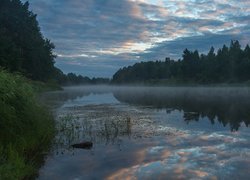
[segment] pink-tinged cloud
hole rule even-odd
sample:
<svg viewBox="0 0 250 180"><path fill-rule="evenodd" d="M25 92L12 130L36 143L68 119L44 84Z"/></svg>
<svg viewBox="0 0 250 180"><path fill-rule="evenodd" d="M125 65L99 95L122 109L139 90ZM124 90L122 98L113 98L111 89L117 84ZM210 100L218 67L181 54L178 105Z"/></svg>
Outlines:
<svg viewBox="0 0 250 180"><path fill-rule="evenodd" d="M130 62L132 64L135 62L156 59L163 59L168 56L176 59L180 57L182 52L183 48L197 49L202 52L206 50L211 46L217 47L230 42L231 39L238 39L244 44L249 43L250 35L250 2L243 0L202 0L204 1L192 0L121 0L123 1L111 0L102 1L96 0L76 0L72 1L66 0L37 0L30 2L31 9L38 14L38 19L43 34L50 39L56 46L55 52L59 55L57 62L62 70L68 69L64 63L65 58L76 60L86 65L80 73L85 75L94 76L96 72L87 68L89 58L95 61L100 61L105 62L110 66L115 60L117 62L113 69L102 69L104 75L110 77L116 70ZM186 43L193 38L194 44ZM71 71L74 72L73 65Z"/></svg>

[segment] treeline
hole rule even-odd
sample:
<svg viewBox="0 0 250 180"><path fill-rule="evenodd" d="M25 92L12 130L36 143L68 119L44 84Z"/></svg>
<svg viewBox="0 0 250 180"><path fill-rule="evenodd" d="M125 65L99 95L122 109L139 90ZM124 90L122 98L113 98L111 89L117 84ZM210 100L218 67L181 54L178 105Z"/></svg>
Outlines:
<svg viewBox="0 0 250 180"><path fill-rule="evenodd" d="M45 81L52 78L56 71L54 64L55 55L53 53L54 45L48 39L44 38L41 33L40 28L36 19L36 14L30 11L29 10L29 2L23 3L19 0L1 0L0 11L0 66L6 69L11 72L20 72L27 77L31 79L36 80Z"/></svg>
<svg viewBox="0 0 250 180"><path fill-rule="evenodd" d="M29 11L29 2L23 3L19 0L1 0L0 9L0 68L7 70L10 72L18 72L30 79L40 81L49 82L47 81L58 83L62 85L89 84L109 83L109 80L105 78L90 78L79 75L78 76L72 73L66 75L59 69L54 66L56 56L57 55L53 54L54 44L49 40L43 37L35 14L31 11Z"/></svg>
<svg viewBox="0 0 250 180"><path fill-rule="evenodd" d="M238 40L232 41L229 47L225 45L216 52L212 46L207 54L199 54L198 50L192 51L185 49L183 52L182 58L177 61L166 58L165 61L155 61L143 62L137 63L132 66L125 67L117 71L113 76L112 83L130 83L145 82L143 83L152 82L179 83L234 83L245 82L250 80L250 49L248 44L243 50Z"/></svg>
<svg viewBox="0 0 250 180"><path fill-rule="evenodd" d="M110 83L110 79L108 78L90 78L86 76L78 75L77 75L73 73L68 73L67 75L62 72L58 70L58 72L56 76L56 78L59 84L66 85L76 85L99 84L108 84Z"/></svg>

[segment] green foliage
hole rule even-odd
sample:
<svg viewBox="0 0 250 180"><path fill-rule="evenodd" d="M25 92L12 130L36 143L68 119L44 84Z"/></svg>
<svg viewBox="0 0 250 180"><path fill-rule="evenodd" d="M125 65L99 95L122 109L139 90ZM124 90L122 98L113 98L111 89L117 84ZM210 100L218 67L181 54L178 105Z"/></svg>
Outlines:
<svg viewBox="0 0 250 180"><path fill-rule="evenodd" d="M34 90L35 93L40 93L49 91L62 90L62 87L58 85L58 83L54 80L50 80L46 82L36 81L31 80L27 80L27 82L31 85L33 90Z"/></svg>
<svg viewBox="0 0 250 180"><path fill-rule="evenodd" d="M199 55L199 52L196 50L192 52L187 49L185 49L183 53L182 60L175 61L170 59L171 58L166 58L165 62L161 61L152 62L154 61L137 63L132 66L125 67L117 71L113 76L112 83L135 83L142 82L147 84L155 82L156 83L160 83L164 82L165 84L182 83L180 84L193 83L191 84L198 83L206 84L217 83L240 83L245 82L250 80L250 49L248 45L243 51L238 41L231 41L230 48L225 45L220 49L219 48L216 55L212 46L207 55L203 54Z"/></svg>
<svg viewBox="0 0 250 180"><path fill-rule="evenodd" d="M54 132L54 122L52 116L47 112L45 108L38 104L31 85L28 84L26 79L19 75L14 75L1 70L0 71L0 130L0 151L1 155L0 162L0 179L22 179L34 173L38 165L35 160L40 157L42 151L47 149Z"/></svg>
<svg viewBox="0 0 250 180"><path fill-rule="evenodd" d="M39 80L46 81L52 77L56 71L54 65L54 60L55 56L53 53L54 45L49 40L44 38L41 33L36 19L36 15L28 9L30 4L27 2L23 4L20 0L1 0L0 11L0 66L12 72L22 72L25 76L35 80Z"/></svg>

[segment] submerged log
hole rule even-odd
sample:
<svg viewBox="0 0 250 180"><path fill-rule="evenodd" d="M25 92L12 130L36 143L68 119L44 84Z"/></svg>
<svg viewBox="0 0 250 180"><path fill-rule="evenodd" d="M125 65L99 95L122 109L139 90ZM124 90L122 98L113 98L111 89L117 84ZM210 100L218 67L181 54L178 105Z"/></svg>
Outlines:
<svg viewBox="0 0 250 180"><path fill-rule="evenodd" d="M84 142L83 142L71 145L73 148L89 149L91 149L93 147L93 143L88 141Z"/></svg>

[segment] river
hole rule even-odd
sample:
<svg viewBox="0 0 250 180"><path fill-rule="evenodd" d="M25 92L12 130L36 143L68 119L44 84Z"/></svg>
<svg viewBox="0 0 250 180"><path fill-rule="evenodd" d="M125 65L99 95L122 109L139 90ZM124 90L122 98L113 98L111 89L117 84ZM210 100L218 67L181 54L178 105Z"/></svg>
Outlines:
<svg viewBox="0 0 250 180"><path fill-rule="evenodd" d="M46 157L44 164L40 170L38 179L42 180L55 179L182 179L248 179L250 175L250 127L250 89L241 87L135 87L89 86L81 86L79 87L65 87L63 91L45 93L41 98L53 111L56 120L57 134L50 151ZM90 142L94 145L87 148L74 148L70 145L82 143L80 142Z"/></svg>

